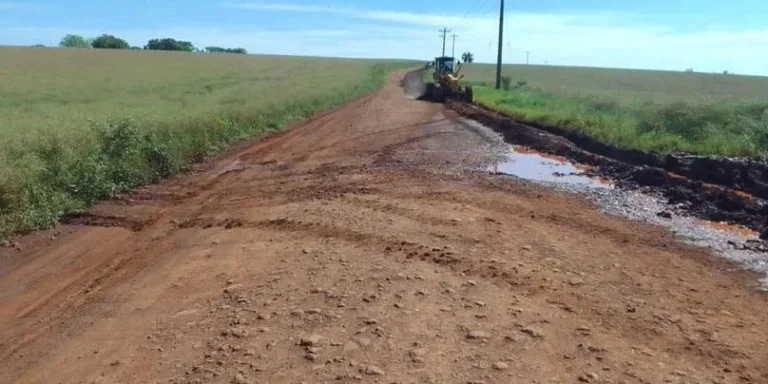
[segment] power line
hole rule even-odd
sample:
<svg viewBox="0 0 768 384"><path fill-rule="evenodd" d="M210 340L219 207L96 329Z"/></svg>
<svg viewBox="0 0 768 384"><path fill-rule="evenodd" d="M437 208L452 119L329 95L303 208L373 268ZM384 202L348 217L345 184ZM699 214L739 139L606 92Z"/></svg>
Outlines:
<svg viewBox="0 0 768 384"><path fill-rule="evenodd" d="M459 20L452 28L456 30L466 27L470 22L470 17L469 19L470 14L475 14L482 10L486 8L489 4L494 2L494 0L486 0L481 6L473 10L470 8Z"/></svg>
<svg viewBox="0 0 768 384"><path fill-rule="evenodd" d="M460 23L453 27L454 30L462 30L467 27L473 24L478 19L484 19L489 13L493 11L498 0L488 0L484 3L473 12L469 12L465 15L467 16L471 13L474 15L471 17L464 17L464 20Z"/></svg>

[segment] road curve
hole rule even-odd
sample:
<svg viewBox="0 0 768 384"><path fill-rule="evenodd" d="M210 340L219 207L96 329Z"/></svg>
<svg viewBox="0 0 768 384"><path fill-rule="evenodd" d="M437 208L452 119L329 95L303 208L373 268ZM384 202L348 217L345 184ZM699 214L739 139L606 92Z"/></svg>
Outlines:
<svg viewBox="0 0 768 384"><path fill-rule="evenodd" d="M281 383L366 382L395 383L707 383L768 382L768 314L765 295L750 289L748 275L696 248L680 244L664 230L600 214L584 199L472 170L492 160L500 142L492 133L463 123L440 106L407 98L397 74L379 91L273 137L239 147L185 175L105 201L55 229L20 237L12 247L0 248L0 382L46 383L63 382Z"/></svg>

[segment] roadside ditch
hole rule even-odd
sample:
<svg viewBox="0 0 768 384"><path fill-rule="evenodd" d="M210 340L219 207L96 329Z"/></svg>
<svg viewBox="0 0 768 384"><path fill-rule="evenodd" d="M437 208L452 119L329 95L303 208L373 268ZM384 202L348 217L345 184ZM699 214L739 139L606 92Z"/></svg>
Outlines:
<svg viewBox="0 0 768 384"><path fill-rule="evenodd" d="M463 118L464 124L487 127L501 135L510 148L506 158L488 169L492 173L512 175L556 188L586 195L604 212L667 227L685 242L707 248L745 268L762 274L761 288L768 290L768 205L764 188L768 179L768 164L750 160L697 156L681 154L662 158L642 152L613 148L562 128L518 122L500 113L466 103L448 102L447 107Z"/></svg>

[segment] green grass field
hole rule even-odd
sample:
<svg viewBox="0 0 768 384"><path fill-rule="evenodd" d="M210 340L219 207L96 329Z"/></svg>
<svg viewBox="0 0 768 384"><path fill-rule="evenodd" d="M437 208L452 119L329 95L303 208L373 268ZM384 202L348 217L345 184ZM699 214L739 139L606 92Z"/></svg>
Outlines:
<svg viewBox="0 0 768 384"><path fill-rule="evenodd" d="M768 153L768 78L764 77L692 73L569 67L505 65L502 74L511 78L510 91L497 91L493 88L495 67L491 65L471 64L465 70L466 78L476 85L476 102L523 120L550 123L580 131L594 138L619 147L638 149L662 154L679 151L730 156L765 157Z"/></svg>
<svg viewBox="0 0 768 384"><path fill-rule="evenodd" d="M183 169L194 161L226 149L230 143L250 137L267 134L318 112L341 104L377 87L390 70L408 65L402 62L263 56L225 55L137 51L24 48L0 47L0 207L0 233L44 227L55 223L63 214L82 209L104 196L166 177Z"/></svg>

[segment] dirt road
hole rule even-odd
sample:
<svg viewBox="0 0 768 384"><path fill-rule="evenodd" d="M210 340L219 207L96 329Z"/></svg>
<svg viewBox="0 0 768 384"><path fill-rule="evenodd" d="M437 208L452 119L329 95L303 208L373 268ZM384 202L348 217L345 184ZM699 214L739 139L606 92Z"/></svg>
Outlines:
<svg viewBox="0 0 768 384"><path fill-rule="evenodd" d="M408 99L395 76L378 92L272 138L241 147L191 173L102 203L68 224L18 239L15 247L0 248L0 382L49 383L62 382L377 383L768 383L768 313L765 296L749 287L752 277L700 250L680 244L661 229L602 215L577 196L548 191L518 181L466 169L492 160L499 141L492 133L461 124L439 105Z"/></svg>

